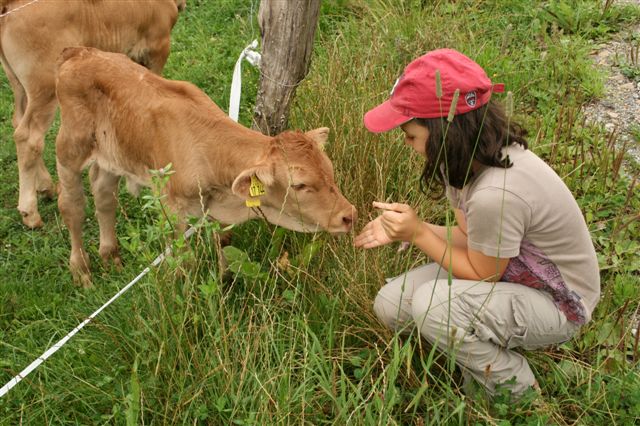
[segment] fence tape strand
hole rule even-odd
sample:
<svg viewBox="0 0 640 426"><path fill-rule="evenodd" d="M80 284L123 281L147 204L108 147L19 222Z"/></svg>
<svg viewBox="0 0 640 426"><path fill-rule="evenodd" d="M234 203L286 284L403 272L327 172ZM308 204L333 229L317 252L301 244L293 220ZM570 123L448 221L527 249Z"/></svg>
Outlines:
<svg viewBox="0 0 640 426"><path fill-rule="evenodd" d="M171 254L171 247L167 247L164 252L157 256L150 266L146 267L143 271L98 309L94 312L65 336L49 348L40 356L7 383L0 389L0 399L6 394L15 386L63 346L88 323L113 302L117 299L149 272L151 268L159 265L165 258ZM195 227L191 227L184 233L184 238L187 239L195 232Z"/></svg>
<svg viewBox="0 0 640 426"><path fill-rule="evenodd" d="M233 73L230 96L229 111L229 117L237 122L239 115L239 108L241 92L241 65L244 58L251 64L256 67L260 68L261 57L260 53L254 50L258 47L257 38L242 51L235 65Z"/></svg>

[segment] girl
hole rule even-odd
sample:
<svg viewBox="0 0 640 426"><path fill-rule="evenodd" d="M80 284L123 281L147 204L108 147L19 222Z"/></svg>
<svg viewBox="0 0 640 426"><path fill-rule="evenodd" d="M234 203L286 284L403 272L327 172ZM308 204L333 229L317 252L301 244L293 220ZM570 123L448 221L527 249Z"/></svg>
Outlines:
<svg viewBox="0 0 640 426"><path fill-rule="evenodd" d="M410 63L393 88L390 99L365 114L364 123L370 131L378 133L400 127L405 135L405 143L426 158L421 183L443 187L454 210L457 225L451 229L421 221L409 205L397 203L372 203L383 212L366 225L354 241L355 246L369 249L398 241L412 242L435 262L416 268L388 281L379 291L373 307L381 322L395 330L408 333L415 326L424 338L453 355L468 381L470 375L492 395L500 383L517 396L537 383L526 358L512 348L533 349L569 340L589 319L600 295L599 267L587 227L575 199L557 174L529 149L521 127L510 122L501 106L491 99L492 92L503 92L503 85L493 85L480 65L453 49L440 49L428 53Z"/></svg>

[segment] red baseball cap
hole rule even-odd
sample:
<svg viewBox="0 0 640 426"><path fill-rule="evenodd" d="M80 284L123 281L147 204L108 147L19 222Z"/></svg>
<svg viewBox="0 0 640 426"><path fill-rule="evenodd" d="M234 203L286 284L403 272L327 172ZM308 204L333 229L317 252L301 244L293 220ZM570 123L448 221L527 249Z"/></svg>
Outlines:
<svg viewBox="0 0 640 426"><path fill-rule="evenodd" d="M448 116L455 90L459 88L459 96L455 111L456 115L474 110L486 104L490 99L492 92L504 92L504 84L493 84L483 69L475 62L458 51L451 49L439 49L430 52L416 59L409 64L395 84L388 100L367 112L364 117L364 124L369 131L376 133L388 131L414 118L432 118ZM437 98L436 83L436 71L440 72L441 88L441 97Z"/></svg>

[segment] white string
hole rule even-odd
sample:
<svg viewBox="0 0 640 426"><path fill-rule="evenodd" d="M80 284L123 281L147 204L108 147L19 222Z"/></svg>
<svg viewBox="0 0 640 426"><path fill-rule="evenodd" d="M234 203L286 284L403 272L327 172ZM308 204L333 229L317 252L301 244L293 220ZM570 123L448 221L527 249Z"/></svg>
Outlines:
<svg viewBox="0 0 640 426"><path fill-rule="evenodd" d="M258 68L260 67L261 57L260 53L254 50L258 47L257 38L242 51L235 65L233 73L231 88L229 110L229 117L237 122L239 115L239 108L241 92L241 64L243 59L246 59L249 63Z"/></svg>
<svg viewBox="0 0 640 426"><path fill-rule="evenodd" d="M13 13L21 9L39 1L40 0L33 0L20 6L14 9L8 11L2 14L0 14L0 18L4 17Z"/></svg>
<svg viewBox="0 0 640 426"><path fill-rule="evenodd" d="M160 264L165 258L171 254L171 247L167 247L164 252L157 256L155 260L128 284L119 291L108 301L77 326L69 333L48 349L40 356L7 383L0 389L0 399L28 375L63 346L77 333L95 317L136 283L154 267ZM186 241L195 231L195 227L191 227L185 232L184 237Z"/></svg>

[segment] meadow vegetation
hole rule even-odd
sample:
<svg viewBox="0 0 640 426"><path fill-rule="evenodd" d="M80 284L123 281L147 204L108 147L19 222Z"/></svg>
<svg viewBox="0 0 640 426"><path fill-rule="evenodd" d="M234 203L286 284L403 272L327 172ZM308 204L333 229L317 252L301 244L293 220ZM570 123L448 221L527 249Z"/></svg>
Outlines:
<svg viewBox="0 0 640 426"><path fill-rule="evenodd" d="M401 142L400 132L372 135L361 124L364 112L385 99L404 66L422 52L450 46L472 57L514 94L515 116L529 132L530 148L550 163L571 189L586 218L599 257L603 296L592 321L571 342L527 355L542 387L542 399L529 395L514 404L505 393L492 401L462 394L460 371L419 337L400 338L376 322L371 302L384 279L428 259L415 249L397 253L397 245L366 251L353 249L351 236L298 234L255 221L235 227L232 246L224 249L232 273L223 275L218 266L220 251L212 235L221 228L215 223L197 224L199 232L187 241L170 241L172 222L162 213L158 191L146 190L140 199L121 191L118 229L125 266L121 272L99 266L97 225L89 202L85 238L94 265L94 289L84 290L74 286L67 265L69 243L55 201L40 201L45 228L33 231L23 228L17 209L17 166L11 126L12 96L4 74L0 84L0 383L5 383L102 304L146 267L169 244L191 246L161 265L120 298L43 365L0 400L0 424L311 424L398 425L453 424L603 424L632 425L640 419L640 347L631 330L638 327L640 291L639 166L625 156L625 147L603 129L585 123L580 107L603 94L603 74L589 61L591 43L640 20L639 9L612 1L580 0L522 1L324 0L310 73L298 89L289 120L292 128L305 130L327 125L332 131L327 150L334 163L338 185L361 214L357 230L374 215L372 200L404 201L416 207L424 218L444 225L451 217L445 202L421 192L418 184L422 163ZM233 66L241 50L260 34L256 21L258 0L190 0L175 29L165 77L194 82L226 111ZM249 126L260 74L245 62L240 122ZM55 171L54 146L57 123L48 134L45 158L51 172Z"/></svg>

